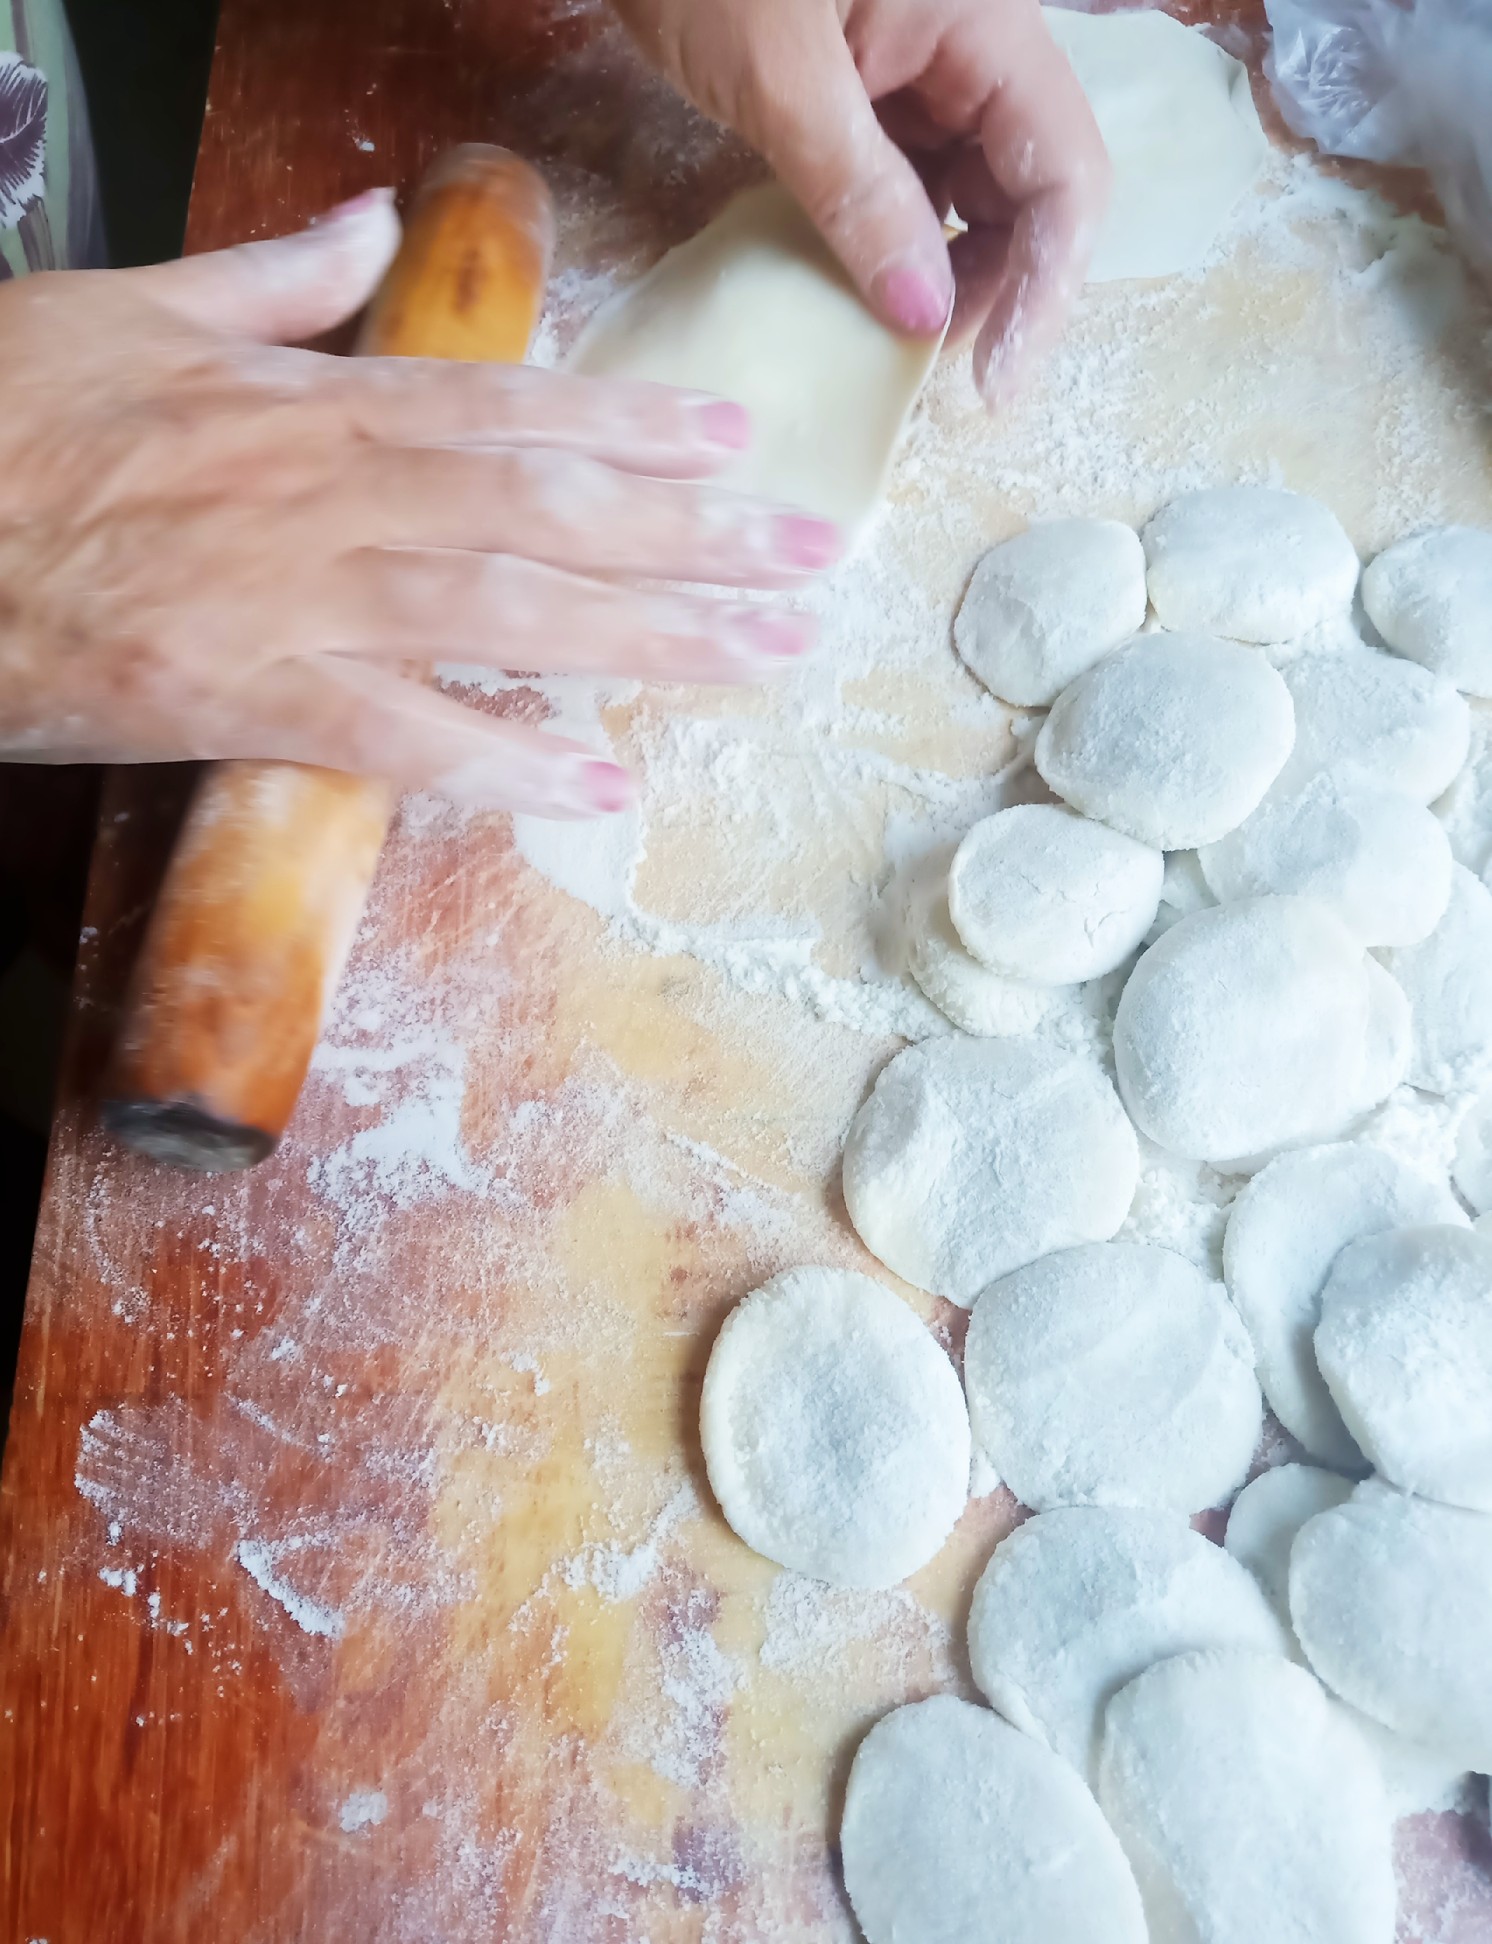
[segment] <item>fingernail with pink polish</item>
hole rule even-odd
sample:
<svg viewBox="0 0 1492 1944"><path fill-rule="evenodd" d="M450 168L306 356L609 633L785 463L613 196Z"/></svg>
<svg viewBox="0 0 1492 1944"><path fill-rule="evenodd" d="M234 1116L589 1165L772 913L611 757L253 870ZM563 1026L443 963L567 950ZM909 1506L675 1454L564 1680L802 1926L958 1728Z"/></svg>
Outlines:
<svg viewBox="0 0 1492 1944"><path fill-rule="evenodd" d="M783 565L810 572L818 572L827 568L839 557L842 547L839 529L831 522L806 515L788 514L775 518L773 535L775 558Z"/></svg>
<svg viewBox="0 0 1492 1944"><path fill-rule="evenodd" d="M903 260L888 264L874 278L871 288L876 305L889 320L902 330L917 336L935 336L944 329L952 309L953 291L951 273L946 264L936 270L916 262Z"/></svg>
<svg viewBox="0 0 1492 1944"><path fill-rule="evenodd" d="M805 656L813 646L816 634L815 624L810 617L786 609L747 608L736 611L730 618L729 634L750 659L775 664L787 663Z"/></svg>
<svg viewBox="0 0 1492 1944"><path fill-rule="evenodd" d="M698 407L698 421L705 441L714 446L731 451L744 451L750 446L752 438L751 418L745 408L729 400L709 399Z"/></svg>
<svg viewBox="0 0 1492 1944"><path fill-rule="evenodd" d="M615 814L628 808L634 800L634 786L629 773L617 764L586 758L581 765L581 779L585 801L590 808L606 814Z"/></svg>

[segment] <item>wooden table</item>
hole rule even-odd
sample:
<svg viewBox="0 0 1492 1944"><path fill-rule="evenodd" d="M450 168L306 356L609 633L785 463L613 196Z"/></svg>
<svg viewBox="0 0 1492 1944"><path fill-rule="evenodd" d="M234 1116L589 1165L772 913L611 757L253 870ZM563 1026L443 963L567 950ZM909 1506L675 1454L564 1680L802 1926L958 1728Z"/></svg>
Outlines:
<svg viewBox="0 0 1492 1944"><path fill-rule="evenodd" d="M804 1257L868 1267L836 1203L833 1144L890 1038L840 1032L805 1088L791 1022L777 997L756 1001L749 1042L720 1036L720 974L687 955L608 958L600 920L524 866L502 821L407 813L381 874L327 1049L283 1153L247 1177L174 1176L112 1150L96 1130L91 1097L128 962L182 801L179 775L137 772L113 777L104 804L0 1502L2 1944L268 1944L499 1939L535 1944L848 1939L829 1840L847 1752L860 1728L897 1699L968 1681L957 1633L972 1580L1015 1510L1004 1492L974 1502L945 1554L903 1593L837 1606L746 1554L709 1510L693 1423L702 1364L723 1308L767 1272ZM566 194L561 284L596 262L646 256L696 225L751 165L737 148L692 125L569 0L226 0L189 230L195 250L276 232L376 182L407 188L452 140L498 140L539 158ZM1450 1817L1413 1831L1404 1937L1470 1944L1492 1911L1482 1825ZM947 699L963 711L955 768L993 770L1010 752L1009 725L970 695L948 656ZM936 595L949 612L968 559L955 556ZM960 1319L925 1299L918 1307L951 1343ZM990 499L987 531L1017 517Z"/></svg>

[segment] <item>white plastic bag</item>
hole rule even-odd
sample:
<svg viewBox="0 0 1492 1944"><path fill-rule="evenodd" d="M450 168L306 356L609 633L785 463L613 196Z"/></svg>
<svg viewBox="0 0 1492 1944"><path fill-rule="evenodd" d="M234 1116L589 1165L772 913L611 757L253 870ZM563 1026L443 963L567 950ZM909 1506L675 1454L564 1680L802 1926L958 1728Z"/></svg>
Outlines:
<svg viewBox="0 0 1492 1944"><path fill-rule="evenodd" d="M1275 38L1267 69L1287 125L1328 153L1428 169L1452 230L1483 266L1492 266L1492 0L1264 0Z"/></svg>

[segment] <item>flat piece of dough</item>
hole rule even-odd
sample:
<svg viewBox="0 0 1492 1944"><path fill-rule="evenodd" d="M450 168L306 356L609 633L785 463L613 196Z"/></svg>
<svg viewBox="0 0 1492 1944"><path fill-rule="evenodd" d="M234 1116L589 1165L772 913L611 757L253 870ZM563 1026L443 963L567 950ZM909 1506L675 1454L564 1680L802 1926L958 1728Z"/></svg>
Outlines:
<svg viewBox="0 0 1492 1944"><path fill-rule="evenodd" d="M1408 997L1412 1013L1412 1050L1407 1076L1412 1085L1442 1096L1479 1083L1492 1066L1492 891L1459 863L1452 866L1450 898L1438 925L1421 943L1384 952L1384 965Z"/></svg>
<svg viewBox="0 0 1492 1944"><path fill-rule="evenodd" d="M1114 170L1113 191L1088 275L1088 281L1163 276L1201 264L1234 207L1262 170L1269 149L1252 97L1247 69L1199 30L1152 11L1099 15L1044 7L1046 22L1076 71L1101 130Z"/></svg>
<svg viewBox="0 0 1492 1944"><path fill-rule="evenodd" d="M1363 603L1370 618L1391 649L1449 678L1460 690L1492 698L1492 531L1461 526L1432 529L1394 544L1371 563L1363 578Z"/></svg>
<svg viewBox="0 0 1492 1944"><path fill-rule="evenodd" d="M967 1502L971 1441L961 1388L951 1362L920 1320L892 1291L862 1274L804 1267L778 1275L735 1307L718 1335L706 1372L701 1403L701 1436L711 1485L731 1527L755 1552L837 1586L879 1588L895 1584L925 1564L941 1547Z"/></svg>
<svg viewBox="0 0 1492 1944"><path fill-rule="evenodd" d="M1287 642L1348 611L1358 579L1359 560L1351 541L1331 510L1304 495L1256 485L1205 489L1186 494L1159 510L1143 531L1150 601L1166 628L1200 631L1250 643Z"/></svg>
<svg viewBox="0 0 1492 1944"><path fill-rule="evenodd" d="M1104 1710L1114 1694L1149 1666L1177 1654L1207 1647L1235 1646L1278 1655L1286 1652L1287 1626L1245 1568L1196 1531L1180 1515L1130 1509L1076 1507L1049 1511L1027 1521L999 1543L976 1588L969 1620L969 1654L975 1680L990 1702L1009 1722L1046 1743L1095 1783Z"/></svg>
<svg viewBox="0 0 1492 1944"><path fill-rule="evenodd" d="M846 1889L867 1944L1113 1944L1147 1944L1139 1894L1121 1850L1083 1781L1063 1760L989 1711L948 1694L893 1710L873 1727L860 1745L851 1768L840 1834Z"/></svg>
<svg viewBox="0 0 1492 1944"><path fill-rule="evenodd" d="M1388 1805L1375 1760L1363 1739L1308 1672L1288 1660L1234 1650L1212 1650L1179 1656L1149 1669L1116 1696L1108 1708L1100 1767L1100 1799L1140 1883L1152 1944L1393 1944L1396 1899Z"/></svg>
<svg viewBox="0 0 1492 1944"><path fill-rule="evenodd" d="M1296 741L1278 787L1292 786L1324 772L1338 782L1395 789L1427 805L1447 789L1467 762L1472 723L1467 703L1450 682L1395 656L1364 649L1301 652L1280 670L1294 704Z"/></svg>
<svg viewBox="0 0 1492 1944"><path fill-rule="evenodd" d="M648 274L605 306L585 329L569 357L569 367L582 374L652 381L732 398L752 413L753 444L722 479L744 493L793 505L838 522L853 536L877 505L889 461L914 401L937 356L939 341L898 336L874 317L795 200L775 184L738 195L701 233L669 252Z"/></svg>
<svg viewBox="0 0 1492 1944"><path fill-rule="evenodd" d="M1050 1013L1058 997L1053 988L1003 976L980 963L965 948L952 923L948 908L946 872L914 887L907 899L906 966L922 994L962 1031L977 1037L1012 1037L1032 1033Z"/></svg>

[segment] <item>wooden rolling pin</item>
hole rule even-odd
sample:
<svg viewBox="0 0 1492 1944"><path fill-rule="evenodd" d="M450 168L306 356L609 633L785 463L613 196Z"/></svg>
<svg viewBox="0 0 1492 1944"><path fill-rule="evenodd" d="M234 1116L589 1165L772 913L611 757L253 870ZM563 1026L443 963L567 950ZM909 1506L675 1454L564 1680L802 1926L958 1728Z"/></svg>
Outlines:
<svg viewBox="0 0 1492 1944"><path fill-rule="evenodd" d="M229 761L206 770L188 811L135 968L101 1108L104 1123L122 1142L158 1159L201 1171L247 1168L273 1151L290 1118L359 919L392 814L396 793L385 783L330 770L275 762ZM454 151L429 176L408 219L400 251L371 307L357 347L359 353L522 362L537 322L551 255L554 222L547 190L534 169L506 150L474 145Z"/></svg>

